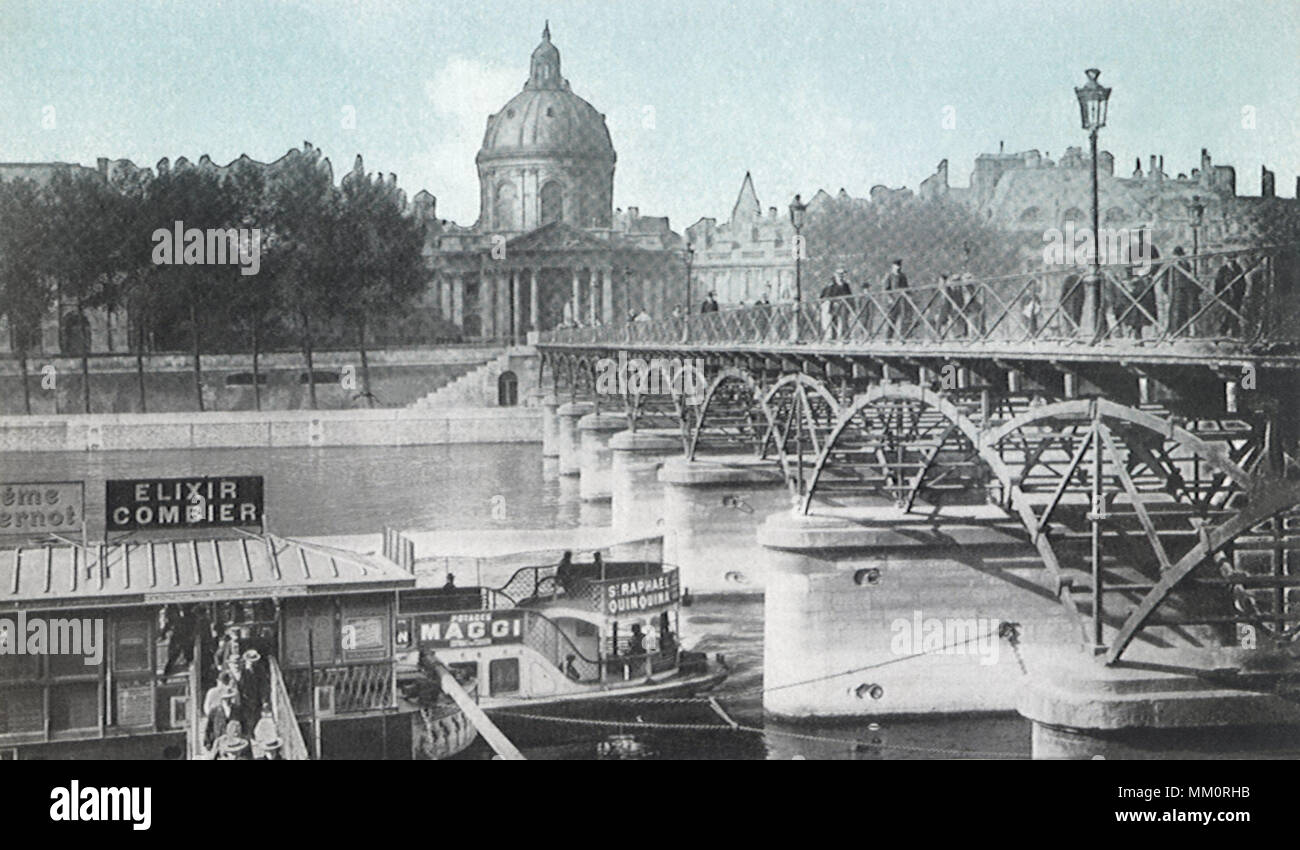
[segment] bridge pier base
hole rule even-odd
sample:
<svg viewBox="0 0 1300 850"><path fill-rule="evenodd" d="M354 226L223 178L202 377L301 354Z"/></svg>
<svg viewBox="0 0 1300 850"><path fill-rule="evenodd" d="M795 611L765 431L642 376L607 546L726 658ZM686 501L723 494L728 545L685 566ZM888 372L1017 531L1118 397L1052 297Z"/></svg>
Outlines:
<svg viewBox="0 0 1300 850"><path fill-rule="evenodd" d="M542 398L540 405L542 409L542 457L547 458L558 458L560 453L559 442L559 424L557 412L559 403L555 396L548 394Z"/></svg>
<svg viewBox="0 0 1300 850"><path fill-rule="evenodd" d="M575 476L581 473L581 452L580 433L578 429L578 420L594 411L594 405L589 402L570 402L562 405L557 409L557 425L559 472L561 476Z"/></svg>
<svg viewBox="0 0 1300 850"><path fill-rule="evenodd" d="M761 593L764 581L754 544L754 528L765 514L790 503L779 468L772 461L749 457L703 458L691 461L679 457L665 461L657 478L663 485L663 506L666 562L679 567L682 587L695 595Z"/></svg>
<svg viewBox="0 0 1300 850"><path fill-rule="evenodd" d="M610 440L615 433L626 428L628 420L623 415L610 413L591 413L579 419L577 425L580 447L580 497L586 501L603 501L611 498L610 474L612 459Z"/></svg>
<svg viewBox="0 0 1300 850"><path fill-rule="evenodd" d="M610 486L612 496L611 523L614 528L622 531L643 530L653 533L661 533L663 526L663 488L658 479L658 472L665 459L680 455L682 451L682 439L669 431L635 431L625 430L613 435L610 441L612 454Z"/></svg>
<svg viewBox="0 0 1300 850"><path fill-rule="evenodd" d="M764 710L788 720L1013 712L1025 669L1033 670L1037 657L1080 644L1082 633L1052 593L1046 571L1032 546L1005 523L1005 515L993 506L975 505L911 515L893 506L826 508L811 516L782 511L767 518L757 531L766 567L764 669Z"/></svg>
<svg viewBox="0 0 1300 850"><path fill-rule="evenodd" d="M1300 676L1300 664L1287 654L1232 648L1189 648L1147 649L1141 662L1106 667L1089 653L1061 654L1037 669L1020 695L1019 710L1033 725L1033 756L1046 759L1207 757L1216 755L1235 756L1300 749L1300 703L1295 702L1295 683Z"/></svg>

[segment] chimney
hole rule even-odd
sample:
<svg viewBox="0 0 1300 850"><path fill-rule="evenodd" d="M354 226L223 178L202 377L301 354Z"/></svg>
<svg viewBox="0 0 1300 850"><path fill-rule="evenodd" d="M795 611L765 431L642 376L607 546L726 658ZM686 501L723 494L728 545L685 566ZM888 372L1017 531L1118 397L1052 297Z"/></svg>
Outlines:
<svg viewBox="0 0 1300 850"><path fill-rule="evenodd" d="M771 205L768 210L768 218L775 220L778 216L777 207Z"/></svg>
<svg viewBox="0 0 1300 850"><path fill-rule="evenodd" d="M1261 166L1261 197L1266 198L1270 198L1275 197L1275 174L1264 166Z"/></svg>
<svg viewBox="0 0 1300 850"><path fill-rule="evenodd" d="M1159 160L1159 167L1158 165L1159 172L1162 176L1164 174L1163 161L1163 155L1160 155Z"/></svg>
<svg viewBox="0 0 1300 850"><path fill-rule="evenodd" d="M1003 154L1004 152L1004 141L1000 141L999 144L999 154Z"/></svg>
<svg viewBox="0 0 1300 850"><path fill-rule="evenodd" d="M100 174L107 177L108 169L109 159L105 157L99 157L97 160L97 168Z"/></svg>
<svg viewBox="0 0 1300 850"><path fill-rule="evenodd" d="M1300 176L1297 176L1296 181L1296 190L1295 197L1300 199Z"/></svg>
<svg viewBox="0 0 1300 850"><path fill-rule="evenodd" d="M631 220L635 220L639 218L639 207L629 206L628 211L628 215Z"/></svg>
<svg viewBox="0 0 1300 850"><path fill-rule="evenodd" d="M1143 175L1141 161L1140 157L1135 157L1135 169L1133 173L1133 178L1141 178Z"/></svg>
<svg viewBox="0 0 1300 850"><path fill-rule="evenodd" d="M1156 155L1150 155L1149 173L1153 176L1157 174L1157 159Z"/></svg>

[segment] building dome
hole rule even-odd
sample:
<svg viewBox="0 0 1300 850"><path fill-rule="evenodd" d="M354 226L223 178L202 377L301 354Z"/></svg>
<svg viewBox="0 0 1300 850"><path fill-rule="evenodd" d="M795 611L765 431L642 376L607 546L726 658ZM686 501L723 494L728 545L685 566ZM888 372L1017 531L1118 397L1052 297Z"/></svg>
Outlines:
<svg viewBox="0 0 1300 850"><path fill-rule="evenodd" d="M530 75L522 91L488 119L482 146L476 158L481 184L480 226L490 232L521 232L558 220L582 228L608 228L612 217L612 183L616 156L605 119L591 104L571 92L568 81L562 76L560 53L551 40L548 23L531 58Z"/></svg>
<svg viewBox="0 0 1300 850"><path fill-rule="evenodd" d="M615 155L604 117L588 102L571 92L568 81L562 77L559 51L550 41L549 24L532 56L530 77L523 90L489 119L478 161L530 153L560 153L613 160Z"/></svg>

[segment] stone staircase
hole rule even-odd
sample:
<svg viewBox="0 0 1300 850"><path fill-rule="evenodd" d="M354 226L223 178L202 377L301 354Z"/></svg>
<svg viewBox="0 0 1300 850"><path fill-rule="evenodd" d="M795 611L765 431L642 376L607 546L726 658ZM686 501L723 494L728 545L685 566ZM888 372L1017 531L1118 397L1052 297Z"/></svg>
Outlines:
<svg viewBox="0 0 1300 850"><path fill-rule="evenodd" d="M529 358L533 353L532 349L517 347L502 351L496 357L460 376L442 387L427 394L408 406L417 409L430 409L454 407L498 407L498 380L505 371L514 371L518 379L520 405L528 404L523 388L535 385L534 368L524 368L521 358Z"/></svg>

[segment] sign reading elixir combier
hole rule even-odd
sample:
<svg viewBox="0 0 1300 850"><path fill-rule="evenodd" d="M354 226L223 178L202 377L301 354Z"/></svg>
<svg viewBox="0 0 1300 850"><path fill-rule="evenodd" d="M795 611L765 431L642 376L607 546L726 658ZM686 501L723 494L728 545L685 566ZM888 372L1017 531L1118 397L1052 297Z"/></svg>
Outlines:
<svg viewBox="0 0 1300 850"><path fill-rule="evenodd" d="M191 528L261 526L264 518L263 481L262 476L223 476L217 477L152 479L107 480L105 492L105 523L107 531L122 531Z"/></svg>

